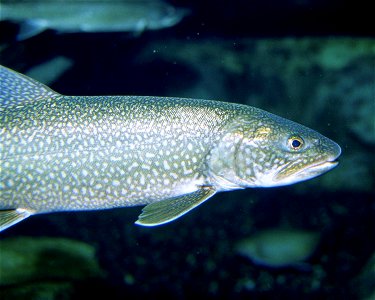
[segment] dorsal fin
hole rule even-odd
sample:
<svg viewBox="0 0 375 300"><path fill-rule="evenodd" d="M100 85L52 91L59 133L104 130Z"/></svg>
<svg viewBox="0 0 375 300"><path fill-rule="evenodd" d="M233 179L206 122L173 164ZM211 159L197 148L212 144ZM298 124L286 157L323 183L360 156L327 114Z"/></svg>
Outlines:
<svg viewBox="0 0 375 300"><path fill-rule="evenodd" d="M0 65L0 107L5 108L11 106L24 104L48 98L55 97L60 95L41 83L26 76L5 67Z"/></svg>

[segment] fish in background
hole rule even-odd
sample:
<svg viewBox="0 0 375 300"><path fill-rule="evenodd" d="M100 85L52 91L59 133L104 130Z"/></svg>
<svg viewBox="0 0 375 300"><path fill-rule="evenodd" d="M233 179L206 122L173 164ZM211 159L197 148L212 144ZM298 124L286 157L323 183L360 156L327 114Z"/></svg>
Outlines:
<svg viewBox="0 0 375 300"><path fill-rule="evenodd" d="M138 34L146 30L157 30L173 26L180 22L184 16L188 15L188 9L180 8L176 8L162 1L154 0L126 1L128 0L119 1L75 1L72 0L68 1L54 1L0 2L0 21L10 21L20 23L20 28L16 39L23 40L32 37L42 32L47 29L52 29L62 33L91 32L128 32Z"/></svg>
<svg viewBox="0 0 375 300"><path fill-rule="evenodd" d="M307 265L302 262L310 257L316 248L320 238L319 233L315 232L295 229L280 228L264 229L253 235L238 242L235 247L236 252L244 257L248 258L256 264L273 268L292 267L296 267L300 268Z"/></svg>
<svg viewBox="0 0 375 300"><path fill-rule="evenodd" d="M254 107L233 103L199 99L145 96L66 96L57 93L35 80L4 67L0 66L0 159L0 232L34 214L62 211L90 210L141 205L146 205L136 223L145 226L155 226L170 222L187 213L219 192L255 187L272 187L292 184L318 176L337 166L341 148L335 142L304 126Z"/></svg>

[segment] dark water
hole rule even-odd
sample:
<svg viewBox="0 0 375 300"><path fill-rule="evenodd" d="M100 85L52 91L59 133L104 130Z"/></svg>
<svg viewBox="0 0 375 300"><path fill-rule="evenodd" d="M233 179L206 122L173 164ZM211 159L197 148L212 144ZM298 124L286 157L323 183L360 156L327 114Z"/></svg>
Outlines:
<svg viewBox="0 0 375 300"><path fill-rule="evenodd" d="M146 31L141 34L115 33L83 33L59 34L51 29L25 41L15 41L19 25L8 22L0 22L0 63L23 73L31 72L33 68L63 57L59 62L31 74L44 79L55 91L70 95L143 95L176 96L225 100L253 105L309 126L338 142L343 150L339 166L321 177L288 187L246 190L220 194L175 222L155 228L143 228L133 224L141 211L140 207L83 213L73 212L34 216L0 234L0 268L4 268L4 258L11 253L31 254L33 248L15 251L4 246L7 240L14 238L22 244L22 237L31 237L36 245L41 241L62 238L84 242L95 251L95 259L83 260L73 246L57 255L55 250L37 252L38 257L27 264L16 264L14 269L0 269L0 299L78 299L84 297L123 299L127 297L189 299L196 297L234 299L371 299L375 292L375 263L370 261L375 252L375 127L375 43L368 8L360 1L353 4L343 1L291 1L283 1L180 1L169 2L191 8L191 14L176 26L157 31ZM320 242L303 267L289 266L278 268L260 266L236 253L236 242L268 228L296 228L320 233ZM4 284L4 270L14 273L16 278ZM26 270L35 270L25 279L17 279ZM90 269L95 262L98 269Z"/></svg>

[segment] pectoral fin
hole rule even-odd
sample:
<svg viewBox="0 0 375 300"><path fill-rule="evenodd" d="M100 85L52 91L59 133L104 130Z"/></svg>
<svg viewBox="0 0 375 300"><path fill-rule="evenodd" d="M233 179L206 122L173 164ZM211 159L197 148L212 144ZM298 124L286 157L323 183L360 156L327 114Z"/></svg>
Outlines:
<svg viewBox="0 0 375 300"><path fill-rule="evenodd" d="M6 210L1 210L0 213L0 232L17 223L25 219L30 216L32 212L28 210L19 208L20 209Z"/></svg>
<svg viewBox="0 0 375 300"><path fill-rule="evenodd" d="M151 203L144 207L138 219L135 223L139 225L148 226L154 226L159 225L170 222L176 219L185 214L205 201L215 194L216 190L211 187L203 187L196 191L188 194L160 201L161 202Z"/></svg>

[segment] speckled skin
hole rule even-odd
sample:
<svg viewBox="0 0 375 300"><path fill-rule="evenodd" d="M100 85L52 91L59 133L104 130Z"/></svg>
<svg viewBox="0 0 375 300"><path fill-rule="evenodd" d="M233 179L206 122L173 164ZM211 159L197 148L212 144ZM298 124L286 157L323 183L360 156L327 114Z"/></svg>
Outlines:
<svg viewBox="0 0 375 300"><path fill-rule="evenodd" d="M16 73L9 74L7 69L3 68L0 73L2 81L0 143L1 148L0 209L22 208L37 213L70 210L86 210L147 204L196 191L203 186L209 186L218 191L257 186L273 186L293 183L313 177L332 167L310 174L300 172L311 166L333 160L340 154L338 145L314 131L303 126L258 109L238 104L204 100L131 96L87 97L63 96L28 78ZM297 135L303 137L305 147L301 150L290 149L290 138ZM281 177L277 182L275 176Z"/></svg>
<svg viewBox="0 0 375 300"><path fill-rule="evenodd" d="M1 198L3 207L29 207L37 211L89 209L145 204L188 191L192 182L199 184L207 184L205 159L211 148L220 138L223 133L222 126L238 112L238 107L232 104L194 100L144 97L63 97L38 101L30 105L5 110L5 130L2 134L4 148L2 163L3 173Z"/></svg>

